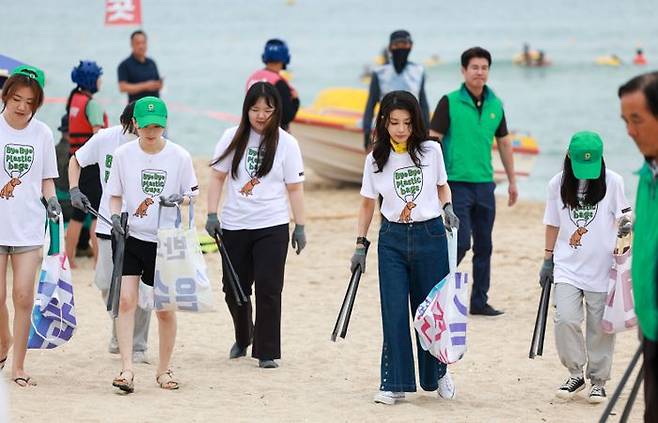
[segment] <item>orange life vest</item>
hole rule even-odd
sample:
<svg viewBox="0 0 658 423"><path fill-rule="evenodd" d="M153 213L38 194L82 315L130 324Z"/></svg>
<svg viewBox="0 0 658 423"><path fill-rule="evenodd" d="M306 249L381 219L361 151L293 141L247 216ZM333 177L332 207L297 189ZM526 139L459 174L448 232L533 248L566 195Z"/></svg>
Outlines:
<svg viewBox="0 0 658 423"><path fill-rule="evenodd" d="M85 113L87 104L91 98L89 94L82 92L75 92L72 97L69 109L69 134L70 154L73 155L93 135L93 128ZM106 113L104 113L103 120L103 128L108 127L108 118Z"/></svg>

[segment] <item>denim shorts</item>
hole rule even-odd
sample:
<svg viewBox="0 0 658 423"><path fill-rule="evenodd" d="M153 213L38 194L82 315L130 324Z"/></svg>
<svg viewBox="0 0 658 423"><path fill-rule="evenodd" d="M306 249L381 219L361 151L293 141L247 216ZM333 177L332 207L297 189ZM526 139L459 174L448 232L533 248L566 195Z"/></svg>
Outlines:
<svg viewBox="0 0 658 423"><path fill-rule="evenodd" d="M0 255L12 255L19 254L31 251L42 248L42 245L28 246L12 246L0 245Z"/></svg>

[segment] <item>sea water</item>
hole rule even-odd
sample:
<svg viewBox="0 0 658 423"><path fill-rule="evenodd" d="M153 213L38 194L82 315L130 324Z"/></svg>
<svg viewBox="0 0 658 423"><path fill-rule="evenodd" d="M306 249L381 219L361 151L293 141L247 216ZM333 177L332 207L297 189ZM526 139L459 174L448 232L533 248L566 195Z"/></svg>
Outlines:
<svg viewBox="0 0 658 423"><path fill-rule="evenodd" d="M170 107L169 136L196 156L209 158L223 130L232 125L224 116L239 115L248 74L262 66L260 56L266 39L280 36L290 45L292 82L300 93L302 105L309 105L320 89L339 86L365 87L358 76L387 43L391 31L403 28L411 32L415 45L409 60L422 63L433 55L439 55L440 64L427 68L426 88L432 110L442 95L457 88L462 81L458 59L462 51L476 44L489 49L493 56L489 84L504 101L509 128L529 132L537 139L541 152L530 177L519 184L522 199L544 200L546 183L561 167L571 134L582 129L600 132L605 144L604 156L609 167L624 175L627 192L632 199L636 183L634 173L643 161L624 129L616 93L618 86L637 73L656 69L658 54L655 2L602 0L596 2L501 0L495 2L468 0L456 1L422 0L403 1L291 0L217 1L142 0L143 28L149 36L149 56L156 61L165 85L162 95ZM55 130L65 109L62 103L73 87L69 72L82 59L96 60L104 69L102 90L96 95L108 112L112 124L116 124L127 97L118 92L116 68L130 53L129 35L136 27L104 27L104 1L75 0L39 1L3 1L0 7L0 53L43 68L47 76L46 95L56 101L47 103L37 116ZM528 69L512 65L512 57L521 50L524 42L545 51L553 66L540 69ZM596 56L616 54L626 63L616 68L594 65ZM636 47L643 47L650 66L638 67L631 64ZM213 118L207 112L222 112Z"/></svg>

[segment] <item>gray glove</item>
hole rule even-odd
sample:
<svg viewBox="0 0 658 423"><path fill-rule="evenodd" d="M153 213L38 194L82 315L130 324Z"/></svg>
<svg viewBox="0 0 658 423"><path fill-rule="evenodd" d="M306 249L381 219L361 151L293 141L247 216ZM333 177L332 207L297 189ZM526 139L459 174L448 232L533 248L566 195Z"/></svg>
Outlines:
<svg viewBox="0 0 658 423"><path fill-rule="evenodd" d="M305 248L307 242L304 229L304 225L300 225L296 224L293 232L291 240L291 244L294 250L296 247L296 254L299 255L301 251Z"/></svg>
<svg viewBox="0 0 658 423"><path fill-rule="evenodd" d="M548 259L544 259L542 266L540 270L539 279L539 285L543 288L547 282L551 285L554 281L553 273L554 265L553 258Z"/></svg>
<svg viewBox="0 0 658 423"><path fill-rule="evenodd" d="M618 228L618 232L617 236L620 238L624 237L630 234L630 233L632 229L632 222L631 218L627 215L624 215L620 218Z"/></svg>
<svg viewBox="0 0 658 423"><path fill-rule="evenodd" d="M116 214L111 215L112 226L112 230L117 234L121 236L125 236L126 235L123 228L122 228L120 215Z"/></svg>
<svg viewBox="0 0 658 423"><path fill-rule="evenodd" d="M175 193L168 196L169 197L160 196L160 205L164 207L174 207L180 205L184 200L184 196L180 194Z"/></svg>
<svg viewBox="0 0 658 423"><path fill-rule="evenodd" d="M216 233L222 236L222 231L221 224L218 219L217 213L209 213L207 216L207 220L205 226L205 228L209 235L214 237Z"/></svg>
<svg viewBox="0 0 658 423"><path fill-rule="evenodd" d="M62 213L62 210L60 205L56 197L57 196L51 196L47 201L47 207L46 207L48 218L52 219L53 220L57 220Z"/></svg>
<svg viewBox="0 0 658 423"><path fill-rule="evenodd" d="M85 212L87 211L87 208L91 208L91 204L87 196L80 191L79 187L74 187L69 190L71 205L74 207Z"/></svg>
<svg viewBox="0 0 658 423"><path fill-rule="evenodd" d="M351 264L350 269L353 273L360 265L362 273L366 272L366 247L362 245L357 245L354 253L351 259Z"/></svg>
<svg viewBox="0 0 658 423"><path fill-rule="evenodd" d="M444 211L445 227L453 233L453 229L458 230L459 228L459 219L454 212L453 207L451 203L446 203L443 209Z"/></svg>

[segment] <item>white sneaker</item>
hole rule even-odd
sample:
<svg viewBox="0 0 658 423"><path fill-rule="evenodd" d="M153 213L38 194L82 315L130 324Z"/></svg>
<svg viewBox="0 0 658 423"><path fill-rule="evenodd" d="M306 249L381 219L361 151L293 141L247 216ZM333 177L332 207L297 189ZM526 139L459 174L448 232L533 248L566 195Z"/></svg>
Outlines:
<svg viewBox="0 0 658 423"><path fill-rule="evenodd" d="M438 387L437 392L440 397L447 400L451 400L455 398L456 392L456 387L448 370L446 368L446 372L444 376L438 380Z"/></svg>
<svg viewBox="0 0 658 423"><path fill-rule="evenodd" d="M145 352L143 351L134 351L132 357L132 361L137 364L139 363L146 364L150 364L150 362Z"/></svg>
<svg viewBox="0 0 658 423"><path fill-rule="evenodd" d="M374 397L374 402L389 405L394 405L397 400L401 400L405 399L405 393L403 392L379 391Z"/></svg>
<svg viewBox="0 0 658 423"><path fill-rule="evenodd" d="M108 346L108 352L111 354L118 354L120 353L118 344L116 340L117 339L111 339Z"/></svg>

